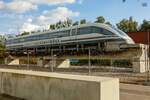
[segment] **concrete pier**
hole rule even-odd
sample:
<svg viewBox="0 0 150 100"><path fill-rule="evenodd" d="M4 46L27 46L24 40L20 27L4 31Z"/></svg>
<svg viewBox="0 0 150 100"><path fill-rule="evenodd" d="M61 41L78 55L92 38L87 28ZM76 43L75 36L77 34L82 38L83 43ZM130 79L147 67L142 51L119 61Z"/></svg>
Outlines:
<svg viewBox="0 0 150 100"><path fill-rule="evenodd" d="M27 100L119 100L119 80L115 78L97 77L91 76L71 75L54 73L38 72L32 71L3 69L0 69L0 93L2 94L6 94L8 95L26 99Z"/></svg>

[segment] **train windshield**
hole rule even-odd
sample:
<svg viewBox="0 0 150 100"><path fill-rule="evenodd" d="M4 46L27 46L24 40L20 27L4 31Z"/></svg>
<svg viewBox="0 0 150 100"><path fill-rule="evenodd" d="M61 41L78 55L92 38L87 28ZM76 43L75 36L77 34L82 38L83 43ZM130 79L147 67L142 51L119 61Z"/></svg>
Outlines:
<svg viewBox="0 0 150 100"><path fill-rule="evenodd" d="M128 35L124 32L118 29L114 26L112 26L110 27L117 31L120 35L125 36L126 36Z"/></svg>

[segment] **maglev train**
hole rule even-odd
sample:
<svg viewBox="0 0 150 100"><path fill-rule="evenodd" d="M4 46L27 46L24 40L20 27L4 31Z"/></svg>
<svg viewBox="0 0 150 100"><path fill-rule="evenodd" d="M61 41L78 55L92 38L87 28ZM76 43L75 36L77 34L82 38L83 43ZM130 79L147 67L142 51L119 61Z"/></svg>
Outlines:
<svg viewBox="0 0 150 100"><path fill-rule="evenodd" d="M120 30L112 26L104 24L96 23L87 23L89 24L84 24L75 26L71 26L71 27L54 30L50 30L42 32L33 33L28 35L20 36L6 40L6 47L8 51L17 51L34 50L36 51L44 49L45 50L57 49L58 50L68 50L72 48L77 49L94 48L98 50L111 51L113 51L120 50L120 46L126 44L134 44L134 42L127 34Z"/></svg>

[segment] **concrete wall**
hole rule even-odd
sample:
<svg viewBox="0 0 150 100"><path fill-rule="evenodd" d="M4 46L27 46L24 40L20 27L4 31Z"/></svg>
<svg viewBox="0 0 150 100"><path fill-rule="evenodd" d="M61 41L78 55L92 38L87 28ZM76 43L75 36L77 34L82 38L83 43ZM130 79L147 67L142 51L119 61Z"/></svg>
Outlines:
<svg viewBox="0 0 150 100"><path fill-rule="evenodd" d="M99 77L89 76L71 75L52 73L40 72L28 71L18 70L0 69L0 93L2 93L17 97L23 98L27 100L119 100L119 83L118 79L110 78Z"/></svg>

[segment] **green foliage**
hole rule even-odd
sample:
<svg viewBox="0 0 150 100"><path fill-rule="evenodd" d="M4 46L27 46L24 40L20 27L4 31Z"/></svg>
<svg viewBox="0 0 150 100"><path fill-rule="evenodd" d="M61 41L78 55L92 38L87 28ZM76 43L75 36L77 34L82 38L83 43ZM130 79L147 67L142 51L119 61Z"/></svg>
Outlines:
<svg viewBox="0 0 150 100"><path fill-rule="evenodd" d="M109 22L104 23L111 26L113 25Z"/></svg>
<svg viewBox="0 0 150 100"><path fill-rule="evenodd" d="M5 45L1 43L0 44L0 58L3 58L5 55Z"/></svg>
<svg viewBox="0 0 150 100"><path fill-rule="evenodd" d="M28 33L30 32L23 32L21 35L21 36L26 35L30 34Z"/></svg>
<svg viewBox="0 0 150 100"><path fill-rule="evenodd" d="M86 19L81 19L80 22L80 24L86 24Z"/></svg>
<svg viewBox="0 0 150 100"><path fill-rule="evenodd" d="M96 18L98 19L94 22L99 23L105 23L105 18L103 16L100 16Z"/></svg>
<svg viewBox="0 0 150 100"><path fill-rule="evenodd" d="M24 32L18 35L15 36L17 37L22 36L30 34L29 32L25 32L24 30Z"/></svg>
<svg viewBox="0 0 150 100"><path fill-rule="evenodd" d="M51 24L49 27L49 29L53 30L58 29L69 27L72 25L72 20L68 18L67 19L66 21L60 21L55 24Z"/></svg>
<svg viewBox="0 0 150 100"><path fill-rule="evenodd" d="M146 32L149 28L150 30L150 22L146 20L143 20L143 23L141 24L140 31L145 31Z"/></svg>
<svg viewBox="0 0 150 100"><path fill-rule="evenodd" d="M129 68L132 67L132 61L128 60L116 60L113 62L113 66L118 67L125 67Z"/></svg>
<svg viewBox="0 0 150 100"><path fill-rule="evenodd" d="M128 18L130 19L124 19L120 21L120 22L116 24L118 28L125 32L137 32L138 30L138 22L134 21L132 17Z"/></svg>
<svg viewBox="0 0 150 100"><path fill-rule="evenodd" d="M0 64L4 64L5 60L4 62L4 58L0 58Z"/></svg>
<svg viewBox="0 0 150 100"><path fill-rule="evenodd" d="M55 24L51 24L49 28L49 29L54 30L55 30Z"/></svg>
<svg viewBox="0 0 150 100"><path fill-rule="evenodd" d="M111 66L111 61L108 59L98 59L100 60L96 59L98 60L95 59L93 60L91 60L91 64L95 66Z"/></svg>
<svg viewBox="0 0 150 100"><path fill-rule="evenodd" d="M111 63L110 60L106 59L92 59L91 61L91 65L98 66L110 66ZM72 60L71 65L76 66L81 66L86 65L87 67L89 60L87 59L83 59L81 60L73 61Z"/></svg>
<svg viewBox="0 0 150 100"><path fill-rule="evenodd" d="M59 29L61 28L63 23L60 21L56 23L56 28Z"/></svg>
<svg viewBox="0 0 150 100"><path fill-rule="evenodd" d="M132 67L132 61L130 60L121 59L123 60L115 60L111 62L111 59L91 59L91 65L94 66L110 66L114 65L112 66L119 67L125 67L129 68ZM88 66L88 61L90 60L86 59L81 59L83 60L79 59L81 60L73 59L70 64L74 66ZM111 64L112 62L112 65Z"/></svg>
<svg viewBox="0 0 150 100"><path fill-rule="evenodd" d="M79 25L79 22L77 21L73 23L73 26Z"/></svg>
<svg viewBox="0 0 150 100"><path fill-rule="evenodd" d="M72 20L68 18L67 17L67 22L66 20L67 27L70 27L72 24Z"/></svg>

